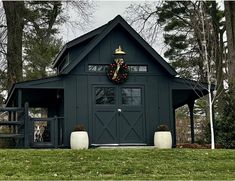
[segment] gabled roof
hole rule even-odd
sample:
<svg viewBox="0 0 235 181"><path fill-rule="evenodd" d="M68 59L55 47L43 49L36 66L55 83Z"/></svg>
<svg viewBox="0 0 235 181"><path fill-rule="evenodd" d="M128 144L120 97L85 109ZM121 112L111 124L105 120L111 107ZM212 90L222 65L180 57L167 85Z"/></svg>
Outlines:
<svg viewBox="0 0 235 181"><path fill-rule="evenodd" d="M175 77L174 76L171 80L172 97L173 105L174 109L175 109L195 100L199 98L208 94L208 84L206 83L201 82L183 78ZM216 88L216 87L213 83L211 86L211 91L215 90Z"/></svg>
<svg viewBox="0 0 235 181"><path fill-rule="evenodd" d="M57 55L55 59L52 64L54 69L59 63L60 63L62 59L61 59L63 55L67 52L68 49L73 47L74 46L84 42L89 39L92 39L93 38L99 34L104 30L107 25L108 24L106 24L102 26L81 36L65 44L61 50Z"/></svg>
<svg viewBox="0 0 235 181"><path fill-rule="evenodd" d="M119 15L118 15L111 21L105 25L81 37L76 39L73 41L67 44L66 45L59 54L54 62L54 67L57 65L59 60L67 49L72 47L79 43L88 39L89 38L93 37L93 39L88 43L86 47L77 58L66 67L62 70L61 74L67 74L72 70L92 51L95 46L103 40L117 25L121 25L138 43L140 43L145 50L153 56L153 57L170 75L174 76L178 73L156 52L134 29Z"/></svg>
<svg viewBox="0 0 235 181"><path fill-rule="evenodd" d="M20 82L13 84L11 88L8 93L8 96L5 102L6 106L7 104L7 107L10 101L13 97L14 92L15 94L16 89L34 88L42 88L47 89L45 88L52 89L63 89L63 82L61 80L63 79L59 76L51 76L53 77L39 78L41 79L29 80ZM52 84L49 86L46 84L48 83L50 84L51 82L54 83L56 82L56 84ZM46 86L41 86L44 84Z"/></svg>

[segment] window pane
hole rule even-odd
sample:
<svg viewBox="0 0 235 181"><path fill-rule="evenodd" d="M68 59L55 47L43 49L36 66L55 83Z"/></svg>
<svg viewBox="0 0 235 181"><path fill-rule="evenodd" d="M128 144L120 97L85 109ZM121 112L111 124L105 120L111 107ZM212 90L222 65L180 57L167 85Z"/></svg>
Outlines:
<svg viewBox="0 0 235 181"><path fill-rule="evenodd" d="M141 89L139 88L123 88L122 91L122 104L125 105L132 105L136 106L141 105Z"/></svg>
<svg viewBox="0 0 235 181"><path fill-rule="evenodd" d="M107 67L107 65L94 65L90 64L89 66L88 64L88 71L91 72L105 72Z"/></svg>
<svg viewBox="0 0 235 181"><path fill-rule="evenodd" d="M105 95L104 89L100 88L96 88L96 104L104 104L104 93Z"/></svg>
<svg viewBox="0 0 235 181"><path fill-rule="evenodd" d="M137 88L133 88L132 91L132 96L139 96L140 98L141 93L141 89Z"/></svg>
<svg viewBox="0 0 235 181"><path fill-rule="evenodd" d="M139 72L147 72L147 66L139 66Z"/></svg>
<svg viewBox="0 0 235 181"><path fill-rule="evenodd" d="M147 66L145 65L129 65L129 71L132 72L147 72Z"/></svg>
<svg viewBox="0 0 235 181"><path fill-rule="evenodd" d="M95 65L88 65L88 71L93 72L97 71L97 66Z"/></svg>
<svg viewBox="0 0 235 181"><path fill-rule="evenodd" d="M132 100L132 105L138 106L136 105L141 105L141 97L133 97Z"/></svg>
<svg viewBox="0 0 235 181"><path fill-rule="evenodd" d="M106 96L110 97L114 97L114 88L105 88L106 92L105 90Z"/></svg>
<svg viewBox="0 0 235 181"><path fill-rule="evenodd" d="M133 72L137 72L138 70L138 66L129 66L129 71Z"/></svg>
<svg viewBox="0 0 235 181"><path fill-rule="evenodd" d="M104 71L104 66L100 65L97 65L97 71L99 72Z"/></svg>
<svg viewBox="0 0 235 181"><path fill-rule="evenodd" d="M105 104L115 104L115 98L113 97L107 97L107 100Z"/></svg>
<svg viewBox="0 0 235 181"><path fill-rule="evenodd" d="M131 89L127 88L123 88L122 91L122 96L127 96L125 97L130 96L131 96Z"/></svg>
<svg viewBox="0 0 235 181"><path fill-rule="evenodd" d="M96 104L115 104L115 97L114 88L106 87L102 87L104 88L96 88L95 92L96 96L95 94L96 98Z"/></svg>
<svg viewBox="0 0 235 181"><path fill-rule="evenodd" d="M122 104L125 105L132 105L132 101L131 97L122 97Z"/></svg>

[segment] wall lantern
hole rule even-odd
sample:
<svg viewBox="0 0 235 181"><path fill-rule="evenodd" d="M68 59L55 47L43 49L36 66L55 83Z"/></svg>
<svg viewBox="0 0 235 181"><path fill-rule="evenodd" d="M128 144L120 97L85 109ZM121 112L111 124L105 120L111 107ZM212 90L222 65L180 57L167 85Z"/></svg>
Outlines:
<svg viewBox="0 0 235 181"><path fill-rule="evenodd" d="M119 46L115 51L114 54L117 60L118 59L122 59L123 61L123 59L126 54L122 49L120 45Z"/></svg>

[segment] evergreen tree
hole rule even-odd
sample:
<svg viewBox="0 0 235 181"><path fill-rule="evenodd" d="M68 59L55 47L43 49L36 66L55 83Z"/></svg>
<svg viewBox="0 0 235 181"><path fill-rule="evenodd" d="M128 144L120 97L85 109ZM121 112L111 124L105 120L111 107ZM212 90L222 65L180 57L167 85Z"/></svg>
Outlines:
<svg viewBox="0 0 235 181"><path fill-rule="evenodd" d="M235 148L235 106L235 93L231 91L230 92L225 94L224 98L225 102L222 116L219 116L215 123L215 135L216 141L217 143L222 145L226 148Z"/></svg>
<svg viewBox="0 0 235 181"><path fill-rule="evenodd" d="M28 30L24 34L24 54L25 52L24 61L25 80L45 77L49 75L49 69L53 60L55 56L59 51L61 47L62 41L58 38L56 36L58 32L58 26L64 22L64 17L61 15L62 11L62 3L57 1L45 2L31 1L27 3L28 9L28 24L32 24L32 26L28 26Z"/></svg>
<svg viewBox="0 0 235 181"><path fill-rule="evenodd" d="M25 38L25 53L26 53L24 57L25 62L24 65L25 76L24 78L25 80L29 80L41 78L53 75L54 73L51 68L52 62L54 60L55 56L59 51L61 49L62 41L53 37L48 38L47 41L44 39L39 38L41 37L37 37L29 38L28 36L26 40Z"/></svg>

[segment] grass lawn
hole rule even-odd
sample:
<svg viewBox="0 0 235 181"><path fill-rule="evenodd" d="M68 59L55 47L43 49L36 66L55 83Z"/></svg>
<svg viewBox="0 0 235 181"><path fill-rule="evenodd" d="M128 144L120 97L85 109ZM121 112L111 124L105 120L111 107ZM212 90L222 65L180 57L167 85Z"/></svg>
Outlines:
<svg viewBox="0 0 235 181"><path fill-rule="evenodd" d="M66 150L50 150L46 149L36 150L18 150L0 149L0 179L24 180L29 179L51 180L74 179L72 180L83 179L95 180L102 179L121 179L125 180L130 179L183 179L206 179L215 180L235 179L235 150L204 150L182 149L161 150L153 149L92 149L80 151Z"/></svg>

